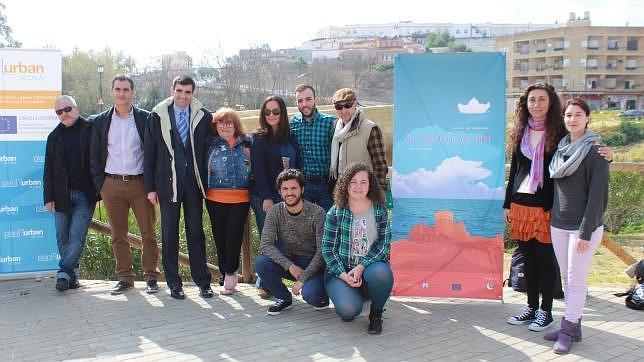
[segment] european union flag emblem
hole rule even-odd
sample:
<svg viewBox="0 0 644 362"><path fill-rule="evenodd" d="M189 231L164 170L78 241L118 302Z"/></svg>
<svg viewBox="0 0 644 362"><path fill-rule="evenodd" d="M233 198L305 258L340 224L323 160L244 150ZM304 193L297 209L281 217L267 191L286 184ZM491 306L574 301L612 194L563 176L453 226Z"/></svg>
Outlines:
<svg viewBox="0 0 644 362"><path fill-rule="evenodd" d="M0 116L0 134L17 134L17 116Z"/></svg>
<svg viewBox="0 0 644 362"><path fill-rule="evenodd" d="M452 290L456 291L460 291L461 289L461 284L452 284Z"/></svg>

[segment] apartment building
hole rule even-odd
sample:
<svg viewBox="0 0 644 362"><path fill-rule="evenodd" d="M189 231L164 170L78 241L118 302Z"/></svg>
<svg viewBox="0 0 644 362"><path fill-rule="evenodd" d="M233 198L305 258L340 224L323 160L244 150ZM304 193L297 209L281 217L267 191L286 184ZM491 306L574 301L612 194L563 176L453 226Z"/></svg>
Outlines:
<svg viewBox="0 0 644 362"><path fill-rule="evenodd" d="M510 100L518 98L528 85L537 82L547 82L555 86L558 92L567 97L581 97L588 101L593 108L619 107L624 109L644 108L644 27L621 27L591 26L590 16L587 11L582 18L577 18L571 12L566 27L520 33L496 38L496 48L506 53L507 61L507 94Z"/></svg>

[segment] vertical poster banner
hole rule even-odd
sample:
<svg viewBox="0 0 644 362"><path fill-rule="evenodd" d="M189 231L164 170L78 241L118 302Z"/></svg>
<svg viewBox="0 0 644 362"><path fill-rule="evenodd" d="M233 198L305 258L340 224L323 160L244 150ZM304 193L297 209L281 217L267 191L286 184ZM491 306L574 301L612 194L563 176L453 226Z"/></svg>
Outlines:
<svg viewBox="0 0 644 362"><path fill-rule="evenodd" d="M53 102L61 93L61 55L59 51L51 50L32 50L1 48L0 53L1 72L0 77L0 278L8 278L31 273L40 273L57 269L59 257L56 241L53 213L48 212L43 205L43 189L42 180L46 139L48 134L57 125L58 120L53 110Z"/></svg>
<svg viewBox="0 0 644 362"><path fill-rule="evenodd" d="M392 193L394 198L391 260L395 278L393 294L404 296L429 296L502 300L503 229L505 97L505 56L500 53L452 53L448 54L411 54L397 56L394 68L394 132Z"/></svg>

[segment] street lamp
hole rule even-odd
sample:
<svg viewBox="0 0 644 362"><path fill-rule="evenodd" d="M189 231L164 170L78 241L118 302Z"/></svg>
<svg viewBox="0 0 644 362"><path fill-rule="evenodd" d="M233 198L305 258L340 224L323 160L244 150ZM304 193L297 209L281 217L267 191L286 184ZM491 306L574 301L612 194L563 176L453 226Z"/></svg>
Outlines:
<svg viewBox="0 0 644 362"><path fill-rule="evenodd" d="M97 69L97 71L99 75L99 96L97 104L98 104L98 112L102 111L104 105L103 96L103 90L102 86L104 71L104 65L102 64L98 64Z"/></svg>

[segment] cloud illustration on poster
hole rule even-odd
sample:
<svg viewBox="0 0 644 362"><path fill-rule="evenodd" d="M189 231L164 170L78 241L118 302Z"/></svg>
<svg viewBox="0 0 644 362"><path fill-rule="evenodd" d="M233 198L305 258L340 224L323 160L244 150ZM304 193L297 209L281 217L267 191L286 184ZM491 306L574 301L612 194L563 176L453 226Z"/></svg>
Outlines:
<svg viewBox="0 0 644 362"><path fill-rule="evenodd" d="M408 174L400 174L393 170L392 191L394 197L410 198L465 199L502 199L504 195L504 187L493 188L481 181L491 175L492 171L482 166L482 161L463 160L459 157L452 157L443 160L433 171L422 168Z"/></svg>
<svg viewBox="0 0 644 362"><path fill-rule="evenodd" d="M463 104L459 103L457 105L459 112L463 114L482 114L488 112L491 106L490 102L484 103L480 103L479 100L473 97L469 101L467 104Z"/></svg>

